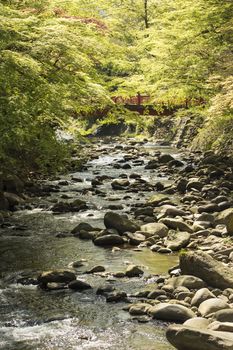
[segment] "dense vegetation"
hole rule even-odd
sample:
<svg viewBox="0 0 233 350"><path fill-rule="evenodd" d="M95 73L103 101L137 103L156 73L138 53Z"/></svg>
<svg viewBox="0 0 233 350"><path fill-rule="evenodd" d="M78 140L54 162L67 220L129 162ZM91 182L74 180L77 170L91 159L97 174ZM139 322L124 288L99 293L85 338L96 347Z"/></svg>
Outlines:
<svg viewBox="0 0 233 350"><path fill-rule="evenodd" d="M91 116L100 114L110 109L110 115L114 115L114 105L110 96L133 96L138 92L150 94L153 104L181 105L186 101L190 108L189 113L199 113L207 119L205 125L199 136L199 143L207 147L231 147L233 131L233 64L233 2L229 0L135 0L62 0L8 0L0 3L0 119L1 138L0 143L0 155L2 166L7 169L15 168L26 171L31 170L44 172L59 169L68 155L69 149L57 140L56 129L77 132L77 123L87 124Z"/></svg>

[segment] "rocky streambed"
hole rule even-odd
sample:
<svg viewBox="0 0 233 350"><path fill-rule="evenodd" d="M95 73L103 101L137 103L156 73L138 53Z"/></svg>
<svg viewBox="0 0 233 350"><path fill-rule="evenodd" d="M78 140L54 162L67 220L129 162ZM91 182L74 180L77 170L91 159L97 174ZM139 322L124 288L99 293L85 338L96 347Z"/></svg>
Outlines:
<svg viewBox="0 0 233 350"><path fill-rule="evenodd" d="M163 146L147 141L106 139L85 146L85 150L89 155L89 160L82 170L50 181L43 182L38 186L31 185L30 191L35 196L29 198L16 193L5 195L4 199L14 198L10 208L18 210L8 218L5 213L0 231L1 277L0 287L1 309L0 330L1 336L0 349L150 349L167 350L175 347L182 350L233 349L232 331L233 317L233 249L232 245L233 225L232 193L233 189L232 163L230 159L222 159L210 152L203 155L182 153L168 146Z"/></svg>

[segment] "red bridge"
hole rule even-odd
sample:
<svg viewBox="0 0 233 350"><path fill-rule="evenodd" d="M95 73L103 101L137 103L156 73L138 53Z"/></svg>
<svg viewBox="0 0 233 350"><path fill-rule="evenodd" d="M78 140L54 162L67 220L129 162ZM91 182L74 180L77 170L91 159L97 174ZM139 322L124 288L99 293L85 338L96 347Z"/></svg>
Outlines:
<svg viewBox="0 0 233 350"><path fill-rule="evenodd" d="M188 108L191 106L196 106L205 104L205 102L202 98L196 99L186 99L183 101L167 101L167 103L156 103L151 101L151 97L148 95L142 95L138 92L137 96L129 97L115 96L111 99L117 104L121 104L125 106L129 110L137 112L142 115L144 114L155 115L168 115L180 108Z"/></svg>
<svg viewBox="0 0 233 350"><path fill-rule="evenodd" d="M141 105L146 104L150 102L150 96L148 95L142 95L139 93L138 92L137 96L131 97L125 97L127 98L120 96L116 96L112 97L112 99L116 104L133 105Z"/></svg>

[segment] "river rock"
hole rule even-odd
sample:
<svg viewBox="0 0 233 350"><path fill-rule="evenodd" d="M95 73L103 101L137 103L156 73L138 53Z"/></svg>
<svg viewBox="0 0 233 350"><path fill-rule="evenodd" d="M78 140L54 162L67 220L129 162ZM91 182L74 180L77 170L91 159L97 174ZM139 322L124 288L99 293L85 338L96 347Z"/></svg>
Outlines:
<svg viewBox="0 0 233 350"><path fill-rule="evenodd" d="M142 269L135 265L129 265L126 270L125 276L126 275L128 277L138 277L142 275L143 275L144 271Z"/></svg>
<svg viewBox="0 0 233 350"><path fill-rule="evenodd" d="M155 299L162 295L165 296L168 294L163 290L159 289L157 289L152 291L148 294L147 298L150 299Z"/></svg>
<svg viewBox="0 0 233 350"><path fill-rule="evenodd" d="M128 233L126 234L129 239L129 243L132 245L138 245L143 242L144 242L146 238L143 234L135 232L136 233Z"/></svg>
<svg viewBox="0 0 233 350"><path fill-rule="evenodd" d="M166 225L168 228L176 230L183 231L190 233L193 233L193 231L192 227L180 219L172 218L165 218L158 221Z"/></svg>
<svg viewBox="0 0 233 350"><path fill-rule="evenodd" d="M124 208L124 206L120 204L111 204L107 205L106 209L113 210L123 210Z"/></svg>
<svg viewBox="0 0 233 350"><path fill-rule="evenodd" d="M186 191L186 187L188 182L187 179L179 179L179 181L178 181L176 186L178 191L179 191L179 192L184 194Z"/></svg>
<svg viewBox="0 0 233 350"><path fill-rule="evenodd" d="M199 191L201 191L202 187L203 189L204 184L196 179L192 179L194 180L190 180L187 184L186 189L188 191L194 190L192 189Z"/></svg>
<svg viewBox="0 0 233 350"><path fill-rule="evenodd" d="M216 321L212 323L208 326L208 329L215 331L229 332L233 332L233 323L227 322L221 322L223 323Z"/></svg>
<svg viewBox="0 0 233 350"><path fill-rule="evenodd" d="M157 169L158 165L158 164L157 160L149 160L148 164L145 166L145 169L149 170L150 168L150 170L155 169Z"/></svg>
<svg viewBox="0 0 233 350"><path fill-rule="evenodd" d="M90 232L95 230L90 224L83 222L79 223L71 232L72 234L76 234L75 235L80 233L80 231L85 231Z"/></svg>
<svg viewBox="0 0 233 350"><path fill-rule="evenodd" d="M115 179L111 184L112 188L115 190L120 190L126 188L130 185L130 182L126 179Z"/></svg>
<svg viewBox="0 0 233 350"><path fill-rule="evenodd" d="M198 221L209 222L212 224L214 223L215 219L214 215L209 213L201 213L203 214L199 214L198 213L197 218Z"/></svg>
<svg viewBox="0 0 233 350"><path fill-rule="evenodd" d="M169 162L174 160L173 156L172 156L169 154L161 154L163 155L159 156L158 161L161 163L169 163Z"/></svg>
<svg viewBox="0 0 233 350"><path fill-rule="evenodd" d="M150 308L149 308L148 312L153 318L165 321L174 322L182 322L182 323L191 318L195 317L195 315L193 311L182 305L176 304L162 303L157 305Z"/></svg>
<svg viewBox="0 0 233 350"><path fill-rule="evenodd" d="M122 245L124 244L124 239L120 236L116 234L109 234L107 235L101 236L94 239L94 244L98 246L104 246L102 247L108 246L112 246L110 247Z"/></svg>
<svg viewBox="0 0 233 350"><path fill-rule="evenodd" d="M171 254L172 252L172 250L166 247L162 247L158 249L157 252L161 254Z"/></svg>
<svg viewBox="0 0 233 350"><path fill-rule="evenodd" d="M152 306L151 305L146 303L139 303L135 304L131 306L130 305L129 312L130 314L135 316L136 315L143 315L147 314L148 309Z"/></svg>
<svg viewBox="0 0 233 350"><path fill-rule="evenodd" d="M155 207L160 205L167 200L169 200L169 197L167 195L161 194L156 194L152 196L151 196L148 201L147 203L152 206Z"/></svg>
<svg viewBox="0 0 233 350"><path fill-rule="evenodd" d="M67 284L65 283L59 283L53 282L49 282L48 284L47 282L46 289L46 290L51 291L53 291L65 289L67 288Z"/></svg>
<svg viewBox="0 0 233 350"><path fill-rule="evenodd" d="M182 232L170 231L165 241L165 246L173 251L177 251L181 249L181 248L185 248L189 243L191 238L190 233L186 232Z"/></svg>
<svg viewBox="0 0 233 350"><path fill-rule="evenodd" d="M87 209L88 207L86 202L80 199L75 199L74 201L70 203L71 212L72 211L81 211L79 210Z"/></svg>
<svg viewBox="0 0 233 350"><path fill-rule="evenodd" d="M71 281L68 285L69 288L73 290L80 291L90 289L92 288L91 285L90 286L87 282L80 280L73 280L75 281Z"/></svg>
<svg viewBox="0 0 233 350"><path fill-rule="evenodd" d="M1 226L4 222L4 215L3 217L2 213L0 213L0 224Z"/></svg>
<svg viewBox="0 0 233 350"><path fill-rule="evenodd" d="M14 207L25 203L24 199L23 199L16 194L14 193L4 192L4 196L8 202L11 209L15 208Z"/></svg>
<svg viewBox="0 0 233 350"><path fill-rule="evenodd" d="M224 301L219 298L211 298L201 303L198 309L199 312L202 316L207 317L213 313L214 313L220 310L229 308L230 306Z"/></svg>
<svg viewBox="0 0 233 350"><path fill-rule="evenodd" d="M220 322L229 322L233 323L233 309L226 308L228 309L224 309L216 312L214 316L215 320L219 321Z"/></svg>
<svg viewBox="0 0 233 350"><path fill-rule="evenodd" d="M19 180L19 177L15 175L8 175L4 178L3 179L3 187L4 191L11 193L19 194L23 192L24 188L24 184L20 178Z"/></svg>
<svg viewBox="0 0 233 350"><path fill-rule="evenodd" d="M146 216L153 217L154 213L153 212L153 208L149 206L148 206L144 208L139 208L135 210L135 213L134 213L136 217L143 215Z"/></svg>
<svg viewBox="0 0 233 350"><path fill-rule="evenodd" d="M232 269L225 266L220 262L214 259L208 254L201 251L196 252L188 252L180 255L180 266L182 274L187 274L192 275L198 277L202 279L209 285L220 289L233 288L233 278Z"/></svg>
<svg viewBox="0 0 233 350"><path fill-rule="evenodd" d="M167 284L171 285L175 288L180 287L185 287L189 289L198 289L202 288L206 286L205 282L199 278L196 277L191 275L181 275L183 276L173 277L167 280Z"/></svg>
<svg viewBox="0 0 233 350"><path fill-rule="evenodd" d="M220 213L219 214L216 221L217 221L217 223L226 225L228 234L231 235L233 235L233 208L230 208L225 210Z"/></svg>
<svg viewBox="0 0 233 350"><path fill-rule="evenodd" d="M200 329L207 329L211 321L208 319L201 317L195 317L186 321L185 321L183 325L187 327L195 328Z"/></svg>
<svg viewBox="0 0 233 350"><path fill-rule="evenodd" d="M168 163L169 168L170 167L180 167L184 166L184 163L181 161L177 159L174 159L172 160Z"/></svg>
<svg viewBox="0 0 233 350"><path fill-rule="evenodd" d="M165 216L169 216L174 217L179 216L183 217L181 216L186 216L187 214L188 213L183 210L171 205L165 205L162 209L162 214L163 212Z"/></svg>
<svg viewBox="0 0 233 350"><path fill-rule="evenodd" d="M107 286L100 287L97 289L96 294L99 295L107 296L110 292L111 293L115 291L115 288L114 287L110 285L105 285Z"/></svg>
<svg viewBox="0 0 233 350"><path fill-rule="evenodd" d="M78 235L79 238L85 240L91 240L95 239L98 234L98 232L91 232L83 230L81 230ZM77 236L77 235L78 234L74 235Z"/></svg>
<svg viewBox="0 0 233 350"><path fill-rule="evenodd" d="M214 294L210 292L208 288L202 288L196 292L191 302L191 305L199 307L199 305L203 302L207 300L215 297L215 295Z"/></svg>
<svg viewBox="0 0 233 350"><path fill-rule="evenodd" d="M85 259L82 259L78 260L70 264L73 268L78 268L84 266L86 261Z"/></svg>
<svg viewBox="0 0 233 350"><path fill-rule="evenodd" d="M46 286L48 282L49 283L68 283L74 280L76 280L76 276L75 275L72 271L66 270L56 270L52 271L47 271L43 272L39 275L37 280L38 280L39 285L44 286Z"/></svg>
<svg viewBox="0 0 233 350"><path fill-rule="evenodd" d="M66 202L62 202L62 201L57 203L52 207L52 211L56 213L62 213L79 211L83 209L87 209L87 203L83 201L78 199L70 203Z"/></svg>
<svg viewBox="0 0 233 350"><path fill-rule="evenodd" d="M113 291L113 292L106 295L106 301L109 302L119 302L126 301L127 297L127 294L125 292L121 291Z"/></svg>
<svg viewBox="0 0 233 350"><path fill-rule="evenodd" d="M218 332L187 327L183 325L179 326L180 325L172 325L167 329L166 336L168 341L178 350L233 350L233 334L228 332Z"/></svg>
<svg viewBox="0 0 233 350"><path fill-rule="evenodd" d="M100 265L96 265L98 266L95 266L92 268L86 271L87 274L100 273L105 271L105 267Z"/></svg>
<svg viewBox="0 0 233 350"><path fill-rule="evenodd" d="M112 212L107 212L105 215L104 219L104 223L107 229L108 228L114 228L121 234L128 231L129 232L133 232L133 233L140 230L140 226L134 223L130 220L119 215L119 214Z"/></svg>
<svg viewBox="0 0 233 350"><path fill-rule="evenodd" d="M149 224L142 225L140 229L141 231L151 235L152 236L156 235L160 237L160 238L165 237L166 237L168 233L168 229L167 226L161 223L147 223Z"/></svg>
<svg viewBox="0 0 233 350"><path fill-rule="evenodd" d="M9 210L9 203L8 201L2 192L0 192L0 211L4 211Z"/></svg>
<svg viewBox="0 0 233 350"><path fill-rule="evenodd" d="M198 207L198 212L201 213L205 212L206 213L211 213L218 212L219 210L219 208L217 204L213 203L211 203Z"/></svg>

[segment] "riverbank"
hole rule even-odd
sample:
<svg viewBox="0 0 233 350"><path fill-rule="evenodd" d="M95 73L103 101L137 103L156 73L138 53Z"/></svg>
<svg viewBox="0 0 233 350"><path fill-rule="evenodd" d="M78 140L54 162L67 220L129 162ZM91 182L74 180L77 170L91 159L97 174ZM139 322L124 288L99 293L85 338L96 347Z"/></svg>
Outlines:
<svg viewBox="0 0 233 350"><path fill-rule="evenodd" d="M174 149L145 141L106 139L90 145L90 160L82 172L74 173L41 183L46 190L43 196L35 197L13 215L11 223L1 229L2 255L2 296L12 299L17 294L23 306L16 308L16 329L25 323L30 341L21 328L17 340L29 349L36 345L40 350L48 343L53 350L55 345L47 328L59 331L65 323L71 333L70 339L60 333L57 338L58 346L65 342L67 348L74 349L76 341L82 348L108 348L108 342L115 341L119 349L146 349L150 347L158 349L170 349L163 336L167 327L167 321L180 321L180 310L190 316L198 315L198 308L191 305L196 289L207 287L219 299L226 295L225 291L217 292L208 284L194 285L184 278L179 286L174 284L180 274L177 252L184 248L190 251L202 250L232 268L231 250L232 241L225 217L219 222L221 213L232 208L232 173L229 159L222 160L210 152L204 155L179 153ZM159 316L156 307L166 304L176 306L172 319ZM12 332L13 322L3 313L4 340L10 350L14 346L6 341L6 335ZM73 332L85 324L85 339L74 337ZM142 335L138 345L132 339L133 327ZM38 326L40 335L37 341L33 335ZM230 294L225 303L231 307ZM105 331L103 337L99 335L100 328ZM9 312L9 305L6 301L5 311ZM25 295L31 303L26 304ZM190 310L187 314L182 307ZM103 326L106 321L110 328ZM121 339L126 331L125 340ZM53 270L53 274L44 273ZM97 334L92 327L98 329Z"/></svg>

